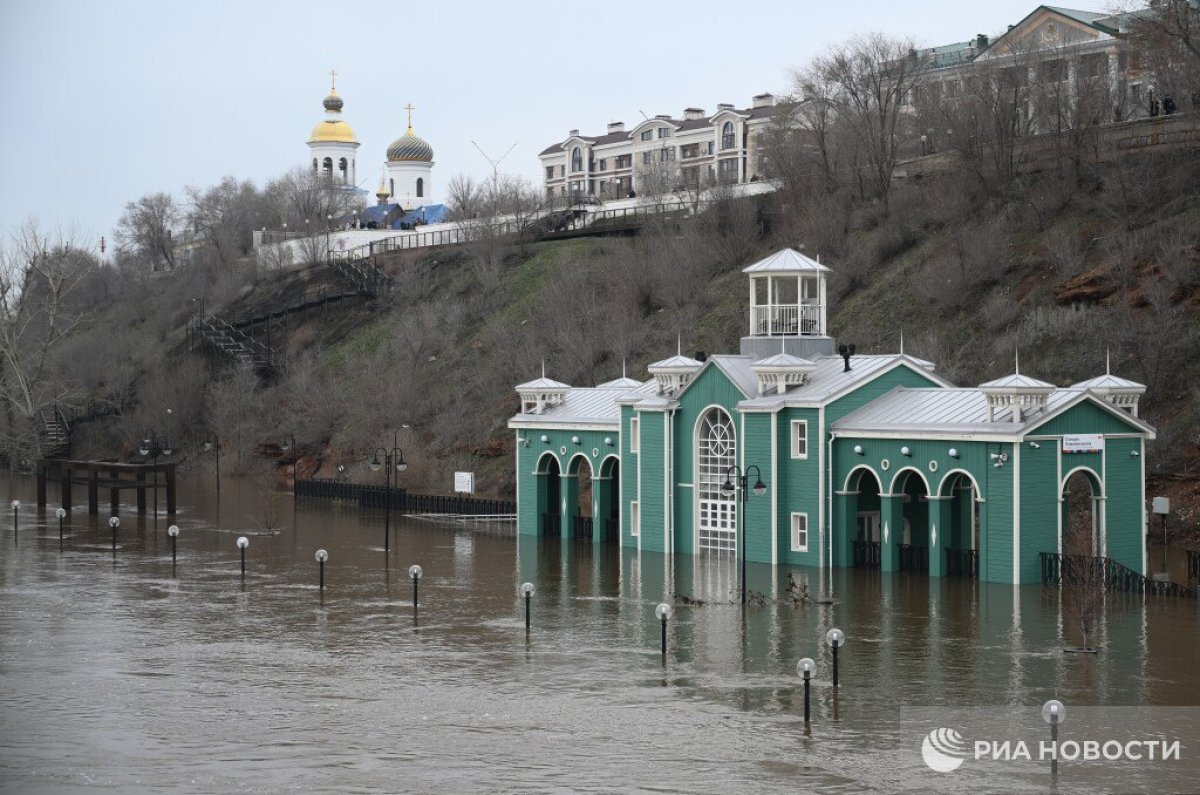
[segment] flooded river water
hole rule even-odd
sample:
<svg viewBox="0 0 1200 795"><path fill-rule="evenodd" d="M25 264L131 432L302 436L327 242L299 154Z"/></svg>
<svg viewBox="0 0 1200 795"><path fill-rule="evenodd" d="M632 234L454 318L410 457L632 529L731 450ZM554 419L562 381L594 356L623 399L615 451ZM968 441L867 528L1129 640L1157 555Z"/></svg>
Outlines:
<svg viewBox="0 0 1200 795"><path fill-rule="evenodd" d="M352 507L277 498L279 534L257 532L260 497L227 480L219 504L205 480L181 483L177 566L173 576L167 522L124 509L115 556L106 522L76 505L61 553L53 505L38 513L31 481L16 479L7 494L23 501L15 539L11 511L0 527L0 789L25 793L98 789L117 792L285 792L663 791L668 792L1047 791L1051 780L1040 762L969 759L954 772L934 773L922 759L921 738L937 727L959 727L965 737L1048 737L1039 709L1048 698L1069 705L1063 736L1090 731L1179 739L1182 759L1170 762L1063 763L1058 791L1196 791L1200 786L1200 637L1195 600L1111 596L1099 630L1100 655L1064 654L1061 648L1078 644L1056 594L1035 586L1014 587L873 572L793 570L795 577L834 605L795 604L787 597L788 569L750 566L749 588L766 596L759 605L740 606L733 560L663 556L588 544L517 540L509 527L483 528L394 517L390 553L384 554L382 514ZM665 666L653 607L674 592L706 604L676 604ZM840 656L840 688L834 696L825 632L835 625L848 634ZM815 658L811 723L806 731L797 659ZM532 632L526 637L518 584L533 581ZM421 564L420 611L414 611L408 565ZM317 548L328 549L325 591L318 590ZM243 581L235 540L249 537Z"/></svg>

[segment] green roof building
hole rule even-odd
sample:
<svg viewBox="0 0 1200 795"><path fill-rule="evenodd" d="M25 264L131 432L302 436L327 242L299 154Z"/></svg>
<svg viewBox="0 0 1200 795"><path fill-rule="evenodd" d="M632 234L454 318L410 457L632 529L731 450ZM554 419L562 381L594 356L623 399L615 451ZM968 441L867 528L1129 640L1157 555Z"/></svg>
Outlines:
<svg viewBox="0 0 1200 795"><path fill-rule="evenodd" d="M674 356L650 365L648 382L624 378L594 387L573 387L545 377L517 386L522 408L508 423L515 430L519 534L579 537L670 555L733 554L757 563L818 567L858 566L925 571L931 576L966 573L991 582L1026 583L1041 579L1040 553L1077 553L1109 558L1137 572L1146 574L1144 452L1155 430L1136 416L1142 385L1108 374L1063 389L1017 372L974 388L958 388L936 374L934 364L903 353L860 355L851 348L837 348L827 332L826 267L794 250L783 250L745 269L750 281L749 327L738 354ZM1091 535L1084 548L1065 549L1068 480L1085 478L1090 488Z"/></svg>

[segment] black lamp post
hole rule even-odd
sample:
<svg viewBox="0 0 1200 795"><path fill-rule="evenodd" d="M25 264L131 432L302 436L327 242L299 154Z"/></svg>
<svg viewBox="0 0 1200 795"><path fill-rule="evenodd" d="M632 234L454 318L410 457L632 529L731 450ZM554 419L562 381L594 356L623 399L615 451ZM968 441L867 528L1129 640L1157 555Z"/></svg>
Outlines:
<svg viewBox="0 0 1200 795"><path fill-rule="evenodd" d="M212 450L215 455L215 462L214 469L216 489L218 496L221 490L220 475L219 440L218 434L215 432L210 433L203 443L203 448L205 452Z"/></svg>
<svg viewBox="0 0 1200 795"><path fill-rule="evenodd" d="M180 532L179 526L172 524L168 529L168 534L171 540L172 562L172 573L174 577L176 569L177 551L177 538Z"/></svg>
<svg viewBox="0 0 1200 795"><path fill-rule="evenodd" d="M1042 712L1043 719L1050 725L1052 750L1051 761L1051 771L1053 777L1058 775L1058 728L1065 718L1065 707L1061 701L1055 700L1050 700L1043 705Z"/></svg>
<svg viewBox="0 0 1200 795"><path fill-rule="evenodd" d="M118 531L120 524L120 519L116 515L109 518L109 525L112 532L111 539L113 555L115 559L116 553Z"/></svg>
<svg viewBox="0 0 1200 795"><path fill-rule="evenodd" d="M835 690L838 686L839 681L838 656L838 651L845 641L845 635L843 631L836 628L829 630L826 636L827 641L831 648L832 652L832 683Z"/></svg>
<svg viewBox="0 0 1200 795"><path fill-rule="evenodd" d="M157 466L159 456L169 456L175 451L168 437L164 438L156 430L151 430L143 438L137 451L143 458L148 457L153 458L154 494L154 519L156 527L158 511L158 473Z"/></svg>
<svg viewBox="0 0 1200 795"><path fill-rule="evenodd" d="M761 478L761 471L757 465L748 466L744 472L736 463L728 468L725 481L720 488L725 492L732 492L737 489L740 502L738 510L738 517L740 526L739 541L739 547L741 559L741 603L746 605L747 597L746 568L746 546L745 509L747 498L748 475L753 470L756 478L753 488L755 496L763 496L768 488ZM733 480L736 476L737 482L736 487Z"/></svg>
<svg viewBox="0 0 1200 795"><path fill-rule="evenodd" d="M797 665L797 673L802 676L804 684L804 721L807 727L810 721L810 690L811 676L812 672L815 668L815 662L810 658L802 658Z"/></svg>
<svg viewBox="0 0 1200 795"><path fill-rule="evenodd" d="M520 585L520 590L525 602L525 628L527 635L530 630L530 608L531 598L535 591L535 587L532 582L527 582Z"/></svg>
<svg viewBox="0 0 1200 795"><path fill-rule="evenodd" d="M423 574L423 568L419 565L415 564L410 567L408 571L413 583L413 592L414 614L418 606L418 588L419 582Z"/></svg>
<svg viewBox="0 0 1200 795"><path fill-rule="evenodd" d="M237 540L237 546L240 550L241 576L244 583L245 573L245 569L246 549L250 543L246 536L240 536Z"/></svg>
<svg viewBox="0 0 1200 795"><path fill-rule="evenodd" d="M328 558L328 552L324 549L318 549L315 554L315 558L319 565L319 590L323 593L325 581L324 576L324 570L325 564Z"/></svg>
<svg viewBox="0 0 1200 795"><path fill-rule="evenodd" d="M297 468L298 458L298 451L294 436L290 434L283 438L281 444L281 448L283 452L289 452L291 461L293 504L295 510L296 496Z"/></svg>
<svg viewBox="0 0 1200 795"><path fill-rule="evenodd" d="M14 518L14 546L18 546L19 513L20 505L20 500L13 500L11 504Z"/></svg>
<svg viewBox="0 0 1200 795"><path fill-rule="evenodd" d="M655 614L661 624L661 652L663 665L666 666L667 654L667 624L673 613L673 608L671 604L667 603L661 603L656 607Z"/></svg>
<svg viewBox="0 0 1200 795"><path fill-rule="evenodd" d="M59 529L60 551L61 553L63 546L64 529L63 524L67 511L61 507L56 510L56 516L58 519Z"/></svg>
<svg viewBox="0 0 1200 795"><path fill-rule="evenodd" d="M406 470L407 466L402 449L397 446L397 435L394 433L394 445L390 451L384 448L377 448L372 460L367 463L372 471L377 471L381 468L386 468L386 486L384 498L385 516L385 552L390 551L390 509L392 498L393 472L402 472Z"/></svg>

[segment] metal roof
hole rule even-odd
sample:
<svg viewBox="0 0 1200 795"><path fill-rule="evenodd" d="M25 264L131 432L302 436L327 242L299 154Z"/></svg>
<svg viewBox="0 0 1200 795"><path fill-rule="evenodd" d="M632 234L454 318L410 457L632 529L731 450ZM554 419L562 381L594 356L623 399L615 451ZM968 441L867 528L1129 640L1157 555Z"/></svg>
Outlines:
<svg viewBox="0 0 1200 795"><path fill-rule="evenodd" d="M643 382L638 381L634 379L626 377L622 377L597 385L597 388L608 388L634 389L642 385Z"/></svg>
<svg viewBox="0 0 1200 795"><path fill-rule="evenodd" d="M769 410L788 405L816 405L825 403L831 399L875 377L884 371L903 362L940 384L952 386L932 372L932 368L929 363L904 354L858 355L851 357L851 371L844 372L844 360L839 356L818 357L806 383L788 390L785 394L757 397L741 402L738 406L749 409ZM757 394L757 378L755 375L755 390L751 394Z"/></svg>
<svg viewBox="0 0 1200 795"><path fill-rule="evenodd" d="M1016 373L986 382L980 385L979 389L1003 389L1007 390L1020 389L1030 389L1039 390L1057 388L1052 384L1024 375Z"/></svg>
<svg viewBox="0 0 1200 795"><path fill-rule="evenodd" d="M833 423L834 432L904 432L958 436L967 435L991 435L1010 436L1022 434L1076 403L1089 399L1109 411L1117 412L1129 423L1153 434L1150 426L1095 397L1085 390L1059 389L1049 395L1044 408L1025 413L1021 422L1013 423L1011 409L996 407L993 421L988 421L988 397L978 389L897 388Z"/></svg>
<svg viewBox="0 0 1200 795"><path fill-rule="evenodd" d="M1124 390L1137 390L1145 392L1146 386L1137 382L1119 377L1111 374L1104 374L1072 385L1071 389Z"/></svg>
<svg viewBox="0 0 1200 795"><path fill-rule="evenodd" d="M743 273L805 272L809 273L828 272L830 269L816 261L790 248L785 248L743 269Z"/></svg>
<svg viewBox="0 0 1200 795"><path fill-rule="evenodd" d="M752 397L758 394L758 375L750 368L753 363L751 357L736 355L714 355L709 358L743 394L748 397Z"/></svg>
<svg viewBox="0 0 1200 795"><path fill-rule="evenodd" d="M566 390L571 389L570 385L542 376L541 378L515 386L515 389L519 391L531 390Z"/></svg>

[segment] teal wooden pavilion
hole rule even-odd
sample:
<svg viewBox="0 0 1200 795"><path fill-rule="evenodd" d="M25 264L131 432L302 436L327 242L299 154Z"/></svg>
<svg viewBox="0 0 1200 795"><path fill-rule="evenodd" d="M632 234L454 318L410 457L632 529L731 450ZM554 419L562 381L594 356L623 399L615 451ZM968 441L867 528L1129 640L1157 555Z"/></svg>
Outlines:
<svg viewBox="0 0 1200 795"><path fill-rule="evenodd" d="M744 269L749 279L748 331L737 355L676 355L649 365L649 381L622 378L592 387L575 387L544 377L516 386L522 408L508 423L516 435L518 533L580 537L668 555L740 554L757 563L815 567L859 566L927 571L930 577L965 573L989 582L1028 583L1040 578L1039 552L1064 552L1068 480L1083 477L1090 487L1091 539L1086 553L1111 559L1146 574L1145 445L1155 430L1138 417L1138 401L1146 387L1108 373L1063 389L1019 372L972 388L959 388L937 375L933 363L902 353L865 355L838 348L827 332L826 266L787 248Z"/></svg>

